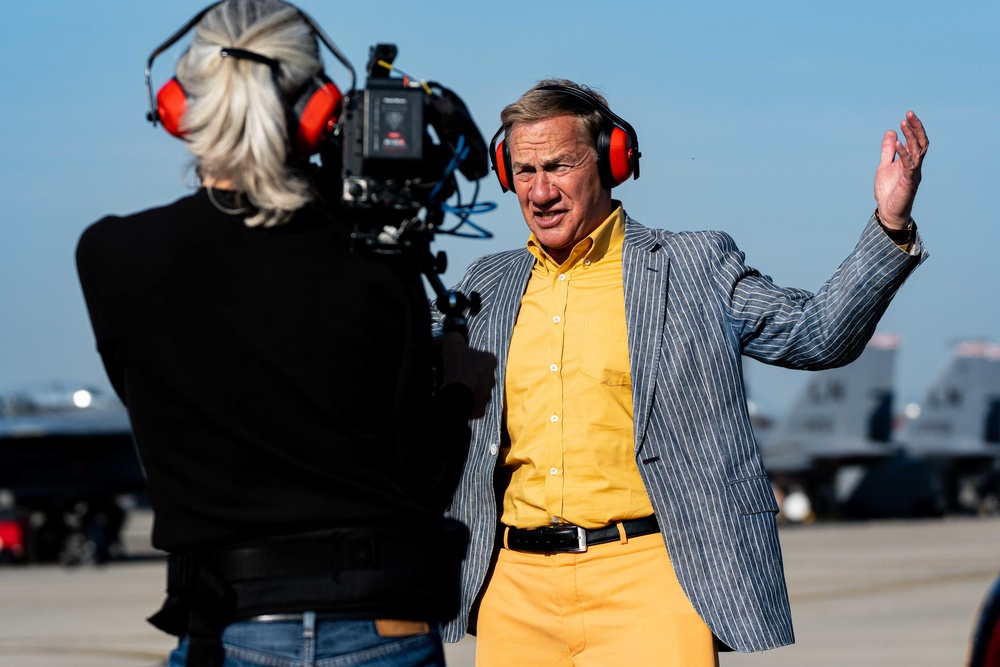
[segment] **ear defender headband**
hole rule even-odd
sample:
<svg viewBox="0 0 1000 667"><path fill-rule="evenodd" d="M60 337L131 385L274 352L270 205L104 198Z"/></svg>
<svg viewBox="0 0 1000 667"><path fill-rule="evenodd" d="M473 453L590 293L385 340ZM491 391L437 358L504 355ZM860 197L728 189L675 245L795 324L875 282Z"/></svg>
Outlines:
<svg viewBox="0 0 1000 667"><path fill-rule="evenodd" d="M598 159L598 170L603 188L612 188L625 182L630 177L639 178L639 152L636 132L630 124L614 113L591 94L572 87L556 84L550 84L538 88L537 90L553 91L573 96L583 101L601 114L606 119L596 139L596 148ZM489 152L492 166L504 192L513 191L513 174L511 157L506 139L509 127L503 126L496 132L491 141Z"/></svg>
<svg viewBox="0 0 1000 667"><path fill-rule="evenodd" d="M290 140L300 156L307 157L317 152L332 134L338 122L344 96L339 88L322 71L308 80L288 103ZM181 120L188 103L187 96L180 82L174 76L159 90L154 100L150 73L154 59L181 39L210 11L222 3L218 1L202 10L150 54L145 67L145 77L149 107L147 118L155 127L159 121L170 134L182 139L186 136ZM231 47L222 47L219 57L231 57L248 60L269 66L277 84L280 73L280 62L258 53ZM312 29L315 34L351 73L351 87L349 93L353 92L356 78L354 68L318 25L305 12L296 8L302 18Z"/></svg>

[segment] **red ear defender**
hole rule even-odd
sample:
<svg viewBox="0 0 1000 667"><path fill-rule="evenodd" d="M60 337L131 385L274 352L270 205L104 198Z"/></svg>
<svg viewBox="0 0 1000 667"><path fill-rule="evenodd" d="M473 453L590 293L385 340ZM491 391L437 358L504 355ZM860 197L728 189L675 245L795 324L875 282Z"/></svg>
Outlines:
<svg viewBox="0 0 1000 667"><path fill-rule="evenodd" d="M597 138L596 145L598 156L598 170L603 186L609 188L615 187L625 182L633 175L638 179L638 159L639 155L635 147L634 135L626 130L622 126L608 118Z"/></svg>
<svg viewBox="0 0 1000 667"><path fill-rule="evenodd" d="M504 134L505 128L501 127L494 135L490 143L489 154L492 168L495 172L500 183L502 190L505 192L514 190L513 183L511 179L512 171L511 159L506 147L505 139L501 139L501 135Z"/></svg>
<svg viewBox="0 0 1000 667"><path fill-rule="evenodd" d="M187 106L186 94L178 80L172 77L159 91L156 98L156 111L158 120L162 123L164 128L172 135L179 138L183 138L184 134L181 124L181 118Z"/></svg>
<svg viewBox="0 0 1000 667"><path fill-rule="evenodd" d="M300 94L292 109L297 120L295 141L299 155L305 157L317 153L321 147L330 137L338 120L342 105L343 96L338 87L323 74L319 74L310 81Z"/></svg>
<svg viewBox="0 0 1000 667"><path fill-rule="evenodd" d="M514 189L509 173L509 156L505 150L505 141L500 141L492 155L495 171L503 191L513 191Z"/></svg>
<svg viewBox="0 0 1000 667"><path fill-rule="evenodd" d="M618 127L614 127L611 134L607 156L607 162L614 185L619 185L625 182L632 174L633 146L631 138L628 133Z"/></svg>

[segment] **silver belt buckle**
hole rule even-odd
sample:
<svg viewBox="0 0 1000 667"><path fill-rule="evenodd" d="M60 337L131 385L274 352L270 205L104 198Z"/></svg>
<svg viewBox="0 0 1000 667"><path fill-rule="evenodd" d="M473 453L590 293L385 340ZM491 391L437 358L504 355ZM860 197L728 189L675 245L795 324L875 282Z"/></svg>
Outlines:
<svg viewBox="0 0 1000 667"><path fill-rule="evenodd" d="M588 551L586 533L586 529L580 526L573 525L573 527L576 531L577 542L577 546L570 551L570 553L583 553Z"/></svg>

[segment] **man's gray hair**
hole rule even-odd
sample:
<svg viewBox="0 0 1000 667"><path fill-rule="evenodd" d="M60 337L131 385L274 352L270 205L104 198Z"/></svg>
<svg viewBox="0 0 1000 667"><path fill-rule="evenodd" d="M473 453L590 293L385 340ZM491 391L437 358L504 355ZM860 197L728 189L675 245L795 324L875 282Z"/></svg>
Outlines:
<svg viewBox="0 0 1000 667"><path fill-rule="evenodd" d="M539 82L522 95L517 101L505 107L501 113L501 122L508 136L514 124L531 123L567 115L574 115L580 117L582 124L582 130L590 145L596 150L597 137L607 120L603 114L592 105L575 95L557 90L545 89L546 86L561 86L579 91L592 97L607 108L607 101L601 94L586 86L564 79L547 79Z"/></svg>

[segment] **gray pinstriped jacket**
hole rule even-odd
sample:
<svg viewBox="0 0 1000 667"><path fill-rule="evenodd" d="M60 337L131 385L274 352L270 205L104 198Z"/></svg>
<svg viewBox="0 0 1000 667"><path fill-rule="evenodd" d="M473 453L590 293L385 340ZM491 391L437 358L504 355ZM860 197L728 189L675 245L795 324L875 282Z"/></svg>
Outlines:
<svg viewBox="0 0 1000 667"><path fill-rule="evenodd" d="M777 506L759 455L745 405L741 355L786 367L816 370L846 364L859 356L898 287L925 255L918 236L913 255L904 253L870 219L856 248L817 294L779 287L747 265L732 239L722 232L672 232L648 229L627 216L623 249L623 278L634 409L635 456L679 581L698 613L721 641L736 651L761 651L794 642L775 516ZM498 359L497 382L485 417L474 422L470 454L449 514L469 526L472 539L463 569L462 604L458 617L445 627L445 641L459 641L466 631L470 609L483 584L494 547L498 519L493 474L503 429L502 413L508 345L534 258L524 248L483 257L470 267L458 288L464 293L478 292L483 300L480 314L469 320L470 345L491 351Z"/></svg>

